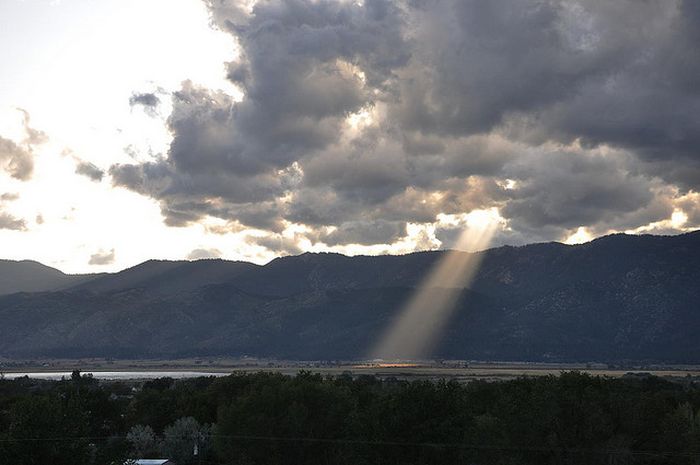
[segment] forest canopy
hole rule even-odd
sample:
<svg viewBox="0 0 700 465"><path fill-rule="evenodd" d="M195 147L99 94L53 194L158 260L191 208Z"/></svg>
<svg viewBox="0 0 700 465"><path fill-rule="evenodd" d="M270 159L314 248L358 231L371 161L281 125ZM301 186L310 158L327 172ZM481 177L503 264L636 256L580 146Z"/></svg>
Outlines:
<svg viewBox="0 0 700 465"><path fill-rule="evenodd" d="M71 379L44 381L26 378L0 381L0 456L12 464L122 464L134 458L168 457L178 464L395 464L494 464L617 463L692 464L700 458L700 389L692 381L672 382L653 377L613 379L569 371L560 375L495 382L411 381L347 375L329 378L303 371L294 377L265 373L179 380L163 378L142 382L101 382L75 371Z"/></svg>

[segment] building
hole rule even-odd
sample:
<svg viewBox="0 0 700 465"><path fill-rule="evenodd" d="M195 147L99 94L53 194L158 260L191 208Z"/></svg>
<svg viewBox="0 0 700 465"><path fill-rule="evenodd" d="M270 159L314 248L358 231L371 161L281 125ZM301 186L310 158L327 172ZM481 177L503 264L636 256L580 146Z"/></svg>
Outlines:
<svg viewBox="0 0 700 465"><path fill-rule="evenodd" d="M168 459L135 459L137 460L125 462L128 464L139 465L175 465L175 463Z"/></svg>

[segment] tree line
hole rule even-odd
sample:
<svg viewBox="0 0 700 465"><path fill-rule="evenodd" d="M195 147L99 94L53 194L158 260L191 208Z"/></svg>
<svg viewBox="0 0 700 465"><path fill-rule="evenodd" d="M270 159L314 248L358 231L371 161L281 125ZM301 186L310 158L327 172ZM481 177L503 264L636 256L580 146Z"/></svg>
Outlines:
<svg viewBox="0 0 700 465"><path fill-rule="evenodd" d="M412 381L348 375L327 377L303 371L293 377L270 373L236 374L221 378L205 377L181 380L164 378L143 382L101 382L75 371L69 380L45 381L26 378L0 381L0 462L16 464L123 464L132 458L171 458L178 465L201 464L633 464L700 464L700 387L692 382L672 382L651 376L627 379L599 377L577 372L496 382Z"/></svg>

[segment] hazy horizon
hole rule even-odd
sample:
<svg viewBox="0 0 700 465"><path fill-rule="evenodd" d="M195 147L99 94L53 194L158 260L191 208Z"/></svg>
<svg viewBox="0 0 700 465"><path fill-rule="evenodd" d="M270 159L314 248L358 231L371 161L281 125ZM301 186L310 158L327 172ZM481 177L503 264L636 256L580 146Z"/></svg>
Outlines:
<svg viewBox="0 0 700 465"><path fill-rule="evenodd" d="M255 265L264 266L279 258L292 257L300 256L308 253L315 254L332 254L341 255L345 257L367 257L398 256L426 252L460 252L472 254L486 252L490 250L502 247L523 247L532 245L552 243L558 243L563 245L574 246L587 244L601 238L619 234L637 236L645 236L664 237L695 233L700 229L674 234L658 234L640 233L636 234L622 233L615 233L594 238L584 242L571 243L567 243L556 241L532 242L518 245L507 244L493 245L483 248L474 250L468 252L457 248L447 249L442 249L420 250L394 254L357 254L353 255L332 251L321 251L317 252L311 251L295 254L279 255L271 258L267 261L258 263L246 260L230 259L224 257L176 258L164 258L150 257L132 264L129 264L123 268L107 271L88 271L84 273L70 273L65 271L58 267L51 266L51 267L69 275L109 273L117 273L150 261L179 262L192 262L204 260L212 260L235 261L250 263ZM19 262L35 262L46 266L50 266L38 260L28 259L17 259L0 257L0 261Z"/></svg>

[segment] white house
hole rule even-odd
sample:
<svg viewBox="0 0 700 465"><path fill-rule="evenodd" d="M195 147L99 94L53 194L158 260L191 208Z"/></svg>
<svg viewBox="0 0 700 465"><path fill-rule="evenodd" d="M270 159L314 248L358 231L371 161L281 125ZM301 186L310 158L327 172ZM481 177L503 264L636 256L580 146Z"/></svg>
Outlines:
<svg viewBox="0 0 700 465"><path fill-rule="evenodd" d="M137 459L132 461L127 461L126 464L141 465L175 465L175 463L168 459Z"/></svg>

